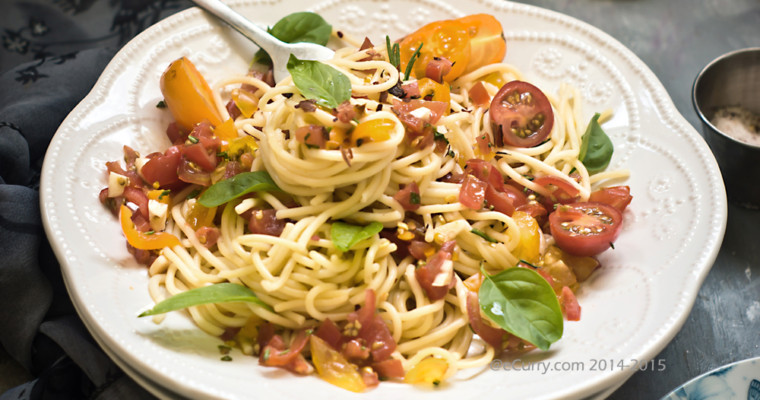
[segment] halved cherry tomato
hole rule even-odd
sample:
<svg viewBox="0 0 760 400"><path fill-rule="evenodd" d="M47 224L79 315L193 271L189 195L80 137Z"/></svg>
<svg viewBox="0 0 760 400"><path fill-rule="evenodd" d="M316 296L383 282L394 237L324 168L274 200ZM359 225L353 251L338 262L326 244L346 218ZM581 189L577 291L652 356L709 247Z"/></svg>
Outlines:
<svg viewBox="0 0 760 400"><path fill-rule="evenodd" d="M447 84L441 84L429 78L422 78L417 81L418 89L420 93L420 97L424 100L429 100L442 102L448 105L450 102L450 86ZM448 107L446 107L445 112L449 111Z"/></svg>
<svg viewBox="0 0 760 400"><path fill-rule="evenodd" d="M497 146L502 144L518 147L533 147L544 141L549 135L553 127L554 117L551 105L548 99L541 90L529 83L521 81L511 81L502 86L494 97L490 106L490 117Z"/></svg>
<svg viewBox="0 0 760 400"><path fill-rule="evenodd" d="M158 187L163 189L170 188L174 185L180 182L177 171L181 160L181 151L179 146L171 146L162 155L158 153L153 157L149 157L149 161L142 166L140 173L151 186L155 187L157 182Z"/></svg>
<svg viewBox="0 0 760 400"><path fill-rule="evenodd" d="M212 91L204 78L189 59L183 57L172 62L162 76L160 82L160 87L166 104L177 123L180 127L187 130L192 129L194 125L204 120L208 120L213 126L218 126L223 122L219 113L214 104Z"/></svg>
<svg viewBox="0 0 760 400"><path fill-rule="evenodd" d="M609 187L598 190L591 193L589 199L590 202L598 202L610 205L623 212L630 203L632 199L629 186L616 186L612 187Z"/></svg>
<svg viewBox="0 0 760 400"><path fill-rule="evenodd" d="M467 73L486 65L502 61L506 53L506 42L500 22L492 16L487 14L475 14L456 19L460 22L467 26L468 33L470 37L470 59L464 73Z"/></svg>
<svg viewBox="0 0 760 400"><path fill-rule="evenodd" d="M180 244L179 239L172 234L165 232L157 232L150 234L139 232L132 221L132 211L126 205L122 205L120 211L120 223L124 234L129 244L137 249L148 250L161 249L165 247L172 247Z"/></svg>
<svg viewBox="0 0 760 400"><path fill-rule="evenodd" d="M413 66L412 75L418 78L426 77L425 71L427 66L436 57L445 57L453 63L451 70L443 76L443 81L450 82L462 75L468 64L470 56L470 38L467 25L455 20L441 20L426 25L402 39L399 44L400 50L400 71L405 71L412 55L417 49L423 43L419 56Z"/></svg>
<svg viewBox="0 0 760 400"><path fill-rule="evenodd" d="M622 226L622 214L615 208L607 204L587 202L580 202L566 205L560 205L549 217L551 233L555 240L557 246L569 254L580 256L594 256L609 248L616 239Z"/></svg>

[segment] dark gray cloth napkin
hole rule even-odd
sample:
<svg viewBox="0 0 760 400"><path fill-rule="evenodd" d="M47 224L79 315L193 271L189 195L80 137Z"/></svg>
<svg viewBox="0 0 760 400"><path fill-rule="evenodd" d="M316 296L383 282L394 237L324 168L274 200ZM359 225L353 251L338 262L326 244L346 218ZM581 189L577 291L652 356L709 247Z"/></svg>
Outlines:
<svg viewBox="0 0 760 400"><path fill-rule="evenodd" d="M151 395L123 373L95 342L77 315L65 289L59 265L45 235L40 215L39 196L40 171L49 142L63 119L90 90L116 51L136 34L161 19L190 5L185 0L84 0L37 0L32 2L0 0L0 164L0 343L8 354L29 371L35 379L0 394L0 400L21 399L153 399Z"/></svg>

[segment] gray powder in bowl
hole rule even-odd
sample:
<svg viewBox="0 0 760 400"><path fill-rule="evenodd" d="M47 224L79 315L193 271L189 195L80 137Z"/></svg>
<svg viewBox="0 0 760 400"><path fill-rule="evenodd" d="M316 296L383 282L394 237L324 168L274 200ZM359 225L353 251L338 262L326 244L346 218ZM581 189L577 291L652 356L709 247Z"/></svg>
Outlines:
<svg viewBox="0 0 760 400"><path fill-rule="evenodd" d="M718 109L712 117L711 122L718 130L740 141L756 146L760 146L760 115L738 106L732 106Z"/></svg>

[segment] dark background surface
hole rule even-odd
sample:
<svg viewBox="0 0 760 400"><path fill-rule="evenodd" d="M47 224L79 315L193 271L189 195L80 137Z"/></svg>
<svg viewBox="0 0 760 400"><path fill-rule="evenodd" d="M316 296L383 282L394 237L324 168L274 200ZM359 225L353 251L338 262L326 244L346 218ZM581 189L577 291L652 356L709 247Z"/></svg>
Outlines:
<svg viewBox="0 0 760 400"><path fill-rule="evenodd" d="M692 107L690 95L693 79L705 64L721 54L740 48L760 46L760 0L536 0L523 2L565 13L597 27L620 41L646 63L664 85L681 114L701 133L701 125ZM637 373L612 395L611 399L657 399L687 380L724 364L760 355L760 266L757 261L760 254L760 212L743 209L729 203L726 234L716 262L706 279L686 323L674 339L654 360L665 367L664 371L649 370ZM16 1L0 0L0 32L4 45L0 52L0 74L24 62L34 61L38 64L14 73L15 80L26 86L44 77L44 67L68 60L77 51L89 48L117 47L144 28L188 5L185 1L161 0ZM0 345L0 392L33 378L5 353ZM53 26L51 20L63 21L62 25ZM50 31L56 34L55 41L48 35ZM100 15L108 15L104 18L92 18Z"/></svg>

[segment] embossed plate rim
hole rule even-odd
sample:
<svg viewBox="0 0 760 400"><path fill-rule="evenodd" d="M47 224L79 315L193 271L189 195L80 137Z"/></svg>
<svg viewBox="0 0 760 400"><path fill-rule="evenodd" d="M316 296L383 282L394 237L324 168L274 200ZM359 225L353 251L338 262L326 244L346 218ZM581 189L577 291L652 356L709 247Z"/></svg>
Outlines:
<svg viewBox="0 0 760 400"><path fill-rule="evenodd" d="M172 50L183 39L193 35L180 36L169 43L160 41L156 36L182 31L186 25L213 38L226 37L215 23L193 8L167 18L149 29L125 46L108 66L92 91L64 122L51 143L43 168L40 198L46 232L62 265L64 277L75 306L97 340L136 371L146 371L145 377L182 395L193 397L243 397L251 386L220 387L206 380L214 374L191 371L196 358L171 351L152 342L146 348L145 339L155 332L146 328L147 322L124 329L110 312L117 311L130 317L148 303L121 305L126 311L114 305L96 303L99 299L127 289L119 286L121 280L139 275L130 264L109 254L111 247L93 247L98 231L91 220L102 216L102 212L91 215L76 215L73 210L85 208L80 202L97 203L97 190L82 195L81 188L100 181L89 176L64 176L56 170L63 166L78 167L65 160L70 157L88 162L96 161L87 152L90 146L100 148L102 139L113 139L105 133L77 132L84 126L143 134L138 124L152 122L139 113L120 113L112 111L114 96L127 92L127 109L139 109L140 102L128 96L141 96L139 81L125 84L124 80L135 75L123 65L138 64L164 50ZM440 11L455 12L467 5L467 10L489 10L557 28L539 35L533 30L509 30L519 40L554 40L568 34L570 46L598 61L610 60L613 70L630 69L621 85L640 81L652 97L647 104L657 110L656 121L642 120L668 131L666 139L677 139L695 150L697 160L660 146L664 145L633 137L625 137L621 147L636 146L632 151L646 148L657 152L670 151L671 159L703 164L705 175L694 179L697 184L707 186L709 193L690 196L703 212L705 206L715 207L714 213L698 216L697 222L702 225L709 221L707 233L695 244L690 236L687 244L702 245L693 270L687 275L674 308L662 325L645 342L623 355L643 361L653 357L671 340L685 320L703 280L715 259L725 229L726 215L725 193L715 161L701 137L678 113L658 80L639 59L618 42L594 27L561 14L527 5L491 0L470 0L447 3L429 0L415 0L412 5L434 6ZM607 371L579 379L568 388L556 388L546 381L547 392L531 386L526 393L518 383L512 387L516 396L528 394L544 398L589 396L620 383L631 375L627 371ZM391 394L413 393L418 396L461 397L478 395L466 383L454 382L459 386L440 391L430 392L389 384L362 396L368 399ZM279 379L254 379L258 389L282 393L281 381L303 387L324 389L323 395L347 394L322 383L283 377ZM285 5L283 0L243 0L233 3L249 13L255 7ZM160 337L165 327L187 328L186 320L173 314L156 331ZM340 2L334 1L311 3L301 0L302 7L329 11ZM513 373L497 376L506 380L536 376ZM236 367L247 368L256 361L236 359ZM65 234L78 230L87 237L87 241ZM478 376L475 381L494 379L498 372ZM583 317L593 321L593 303L589 307ZM559 342L555 354L561 354L569 347ZM364 2L385 6L389 1L375 0ZM87 281L81 276L84 270L94 275ZM160 356L167 356L175 365L166 365ZM106 115L95 115L99 108L106 108ZM647 195L643 190L634 193L640 199ZM136 76L142 79L148 71L142 70ZM116 226L115 221L106 221L103 225ZM208 353L198 361L204 366ZM346 7L359 1L344 1ZM580 327L569 324L569 332ZM217 367L222 372L229 364ZM89 145L82 148L80 139ZM685 268L671 264L668 268ZM634 125L633 131L644 127ZM677 259L684 260L680 252Z"/></svg>

